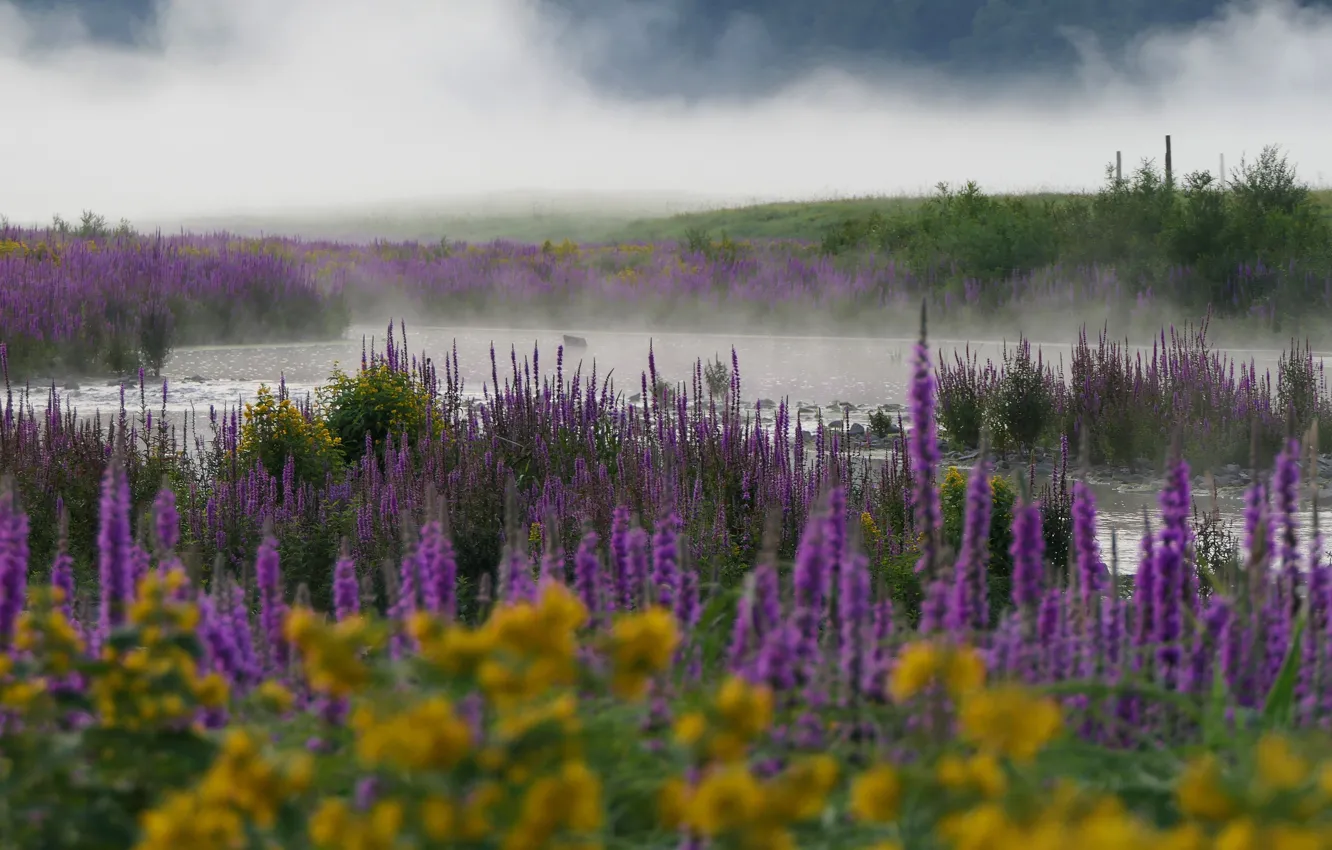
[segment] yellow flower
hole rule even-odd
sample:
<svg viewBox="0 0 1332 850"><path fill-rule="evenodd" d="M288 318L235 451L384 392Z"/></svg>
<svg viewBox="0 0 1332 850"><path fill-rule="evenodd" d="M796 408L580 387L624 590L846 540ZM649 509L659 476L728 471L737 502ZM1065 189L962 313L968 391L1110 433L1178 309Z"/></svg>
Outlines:
<svg viewBox="0 0 1332 850"><path fill-rule="evenodd" d="M1007 786L1007 779L1001 766L991 753L978 753L967 759L952 755L943 756L936 767L936 777L940 784L949 789L961 791L974 791L989 799L995 798L1003 794Z"/></svg>
<svg viewBox="0 0 1332 850"><path fill-rule="evenodd" d="M744 766L727 766L707 775L700 783L689 801L686 818L686 823L703 836L710 838L734 831L752 822L761 811L763 796L759 784Z"/></svg>
<svg viewBox="0 0 1332 850"><path fill-rule="evenodd" d="M274 680L264 680L256 690L256 695L276 713L283 714L289 711L294 703L294 694L281 683Z"/></svg>
<svg viewBox="0 0 1332 850"><path fill-rule="evenodd" d="M983 659L975 649L964 646L949 649L945 654L943 677L945 686L952 697L958 699L969 693L982 687L985 683L986 671Z"/></svg>
<svg viewBox="0 0 1332 850"><path fill-rule="evenodd" d="M955 850L984 850L988 848L1008 848L1031 847L1031 842L1022 841L1017 829L1010 823L1003 809L995 803L986 803L957 814L947 815L938 826L938 835L949 842Z"/></svg>
<svg viewBox="0 0 1332 850"><path fill-rule="evenodd" d="M618 698L634 700L641 699L645 692L649 678L665 670L670 664L680 640L677 621L673 613L663 607L653 607L644 611L621 617L613 624L609 642L609 652L611 664L611 690Z"/></svg>
<svg viewBox="0 0 1332 850"><path fill-rule="evenodd" d="M747 740L751 740L768 728L772 721L773 703L771 690L765 686L751 684L741 677L730 676L723 683L717 697L716 706L722 722L729 731Z"/></svg>
<svg viewBox="0 0 1332 850"><path fill-rule="evenodd" d="M666 781L658 792L657 799L658 816L659 822L663 829L674 831L678 830L685 820L690 799L689 791L682 779L672 778Z"/></svg>
<svg viewBox="0 0 1332 850"><path fill-rule="evenodd" d="M1262 737L1257 744L1255 752L1257 777L1257 783L1261 791L1279 793L1293 790L1304 784L1309 777L1312 768L1308 761L1295 753L1292 749L1288 740L1282 736L1267 734Z"/></svg>
<svg viewBox="0 0 1332 850"><path fill-rule="evenodd" d="M1210 821L1223 821L1229 819L1237 809L1235 802L1221 785L1221 770L1214 755L1206 754L1190 762L1182 773L1176 787L1176 798L1181 812L1190 817Z"/></svg>
<svg viewBox="0 0 1332 850"><path fill-rule="evenodd" d="M767 785L765 804L772 820L781 823L814 819L825 809L827 796L835 786L839 770L836 760L827 755L817 755L793 762L786 770Z"/></svg>
<svg viewBox="0 0 1332 850"><path fill-rule="evenodd" d="M689 712L679 716L674 725L674 732L675 740L682 745L688 747L695 745L702 737L706 731L706 720L703 714L699 712Z"/></svg>
<svg viewBox="0 0 1332 850"><path fill-rule="evenodd" d="M870 768L856 777L851 787L850 810L853 816L859 820L874 823L891 823L897 818L902 790L901 782L895 769L886 763L880 763Z"/></svg>
<svg viewBox="0 0 1332 850"><path fill-rule="evenodd" d="M959 715L962 736L988 752L1020 761L1030 760L1061 730L1062 722L1059 706L1051 699L1033 696L1024 689L1013 685L1003 686L975 693L964 700Z"/></svg>
<svg viewBox="0 0 1332 850"><path fill-rule="evenodd" d="M433 795L426 798L421 805L421 817L422 827L427 836L434 841L445 841L451 837L457 816L455 807L451 801L441 796Z"/></svg>
<svg viewBox="0 0 1332 850"><path fill-rule="evenodd" d="M933 681L939 666L939 652L934 643L923 641L914 643L904 648L900 653L893 671L889 686L890 695L896 702L905 702L920 693Z"/></svg>

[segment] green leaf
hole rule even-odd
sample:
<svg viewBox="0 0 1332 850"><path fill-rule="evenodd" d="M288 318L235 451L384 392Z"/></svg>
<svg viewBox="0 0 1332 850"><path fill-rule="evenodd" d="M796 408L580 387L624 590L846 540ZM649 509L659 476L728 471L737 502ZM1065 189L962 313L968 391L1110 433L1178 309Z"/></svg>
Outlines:
<svg viewBox="0 0 1332 850"><path fill-rule="evenodd" d="M1204 745L1210 749L1222 745L1227 737L1226 708L1228 691L1222 667L1218 662L1215 666L1211 690L1203 712L1202 733Z"/></svg>
<svg viewBox="0 0 1332 850"><path fill-rule="evenodd" d="M1277 678L1265 701L1262 717L1265 727L1287 727L1293 719L1295 689L1300 663L1301 638L1307 623L1307 607L1302 612L1294 627L1288 649Z"/></svg>

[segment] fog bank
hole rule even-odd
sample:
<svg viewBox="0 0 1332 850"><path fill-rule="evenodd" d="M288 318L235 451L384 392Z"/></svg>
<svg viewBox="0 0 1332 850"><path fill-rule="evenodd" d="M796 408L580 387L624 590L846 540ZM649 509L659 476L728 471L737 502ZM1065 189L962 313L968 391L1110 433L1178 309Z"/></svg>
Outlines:
<svg viewBox="0 0 1332 850"><path fill-rule="evenodd" d="M1144 157L1161 157L1163 134L1173 134L1177 172L1217 168L1219 154L1232 166L1270 142L1281 143L1306 179L1323 185L1331 179L1332 15L1280 3L1234 7L1220 19L1191 29L1148 34L1124 53L1107 57L1085 42L1081 73L1058 79L1029 78L992 90L904 68L854 74L829 66L773 95L755 99L626 100L597 91L578 73L608 44L646 37L641 15L613 16L599 30L573 29L525 0L172 0L164 5L153 49L130 51L82 42L71 18L47 17L33 24L0 0L0 80L4 81L7 120L0 126L0 211L15 222L37 223L91 209L115 219L167 226L197 216L330 214L426 203L460 209L502 197L653 198L696 204L928 191L938 181L976 180L993 191L1094 188L1118 148L1129 167ZM53 28L63 46L49 50ZM743 74L743 50L732 63Z"/></svg>

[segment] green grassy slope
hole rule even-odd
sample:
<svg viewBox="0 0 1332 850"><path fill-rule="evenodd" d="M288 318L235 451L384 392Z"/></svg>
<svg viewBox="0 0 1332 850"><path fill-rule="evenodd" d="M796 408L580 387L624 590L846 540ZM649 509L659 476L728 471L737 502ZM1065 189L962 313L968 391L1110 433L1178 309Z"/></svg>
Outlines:
<svg viewBox="0 0 1332 850"><path fill-rule="evenodd" d="M579 242L641 242L682 239L690 229L702 229L717 237L723 232L734 239L789 239L817 241L827 228L847 218L864 216L876 211L886 215L920 205L922 197L868 197L851 199L772 203L702 210L671 215L647 215L626 210L600 210L588 207L542 211L492 211L475 215L419 212L400 215L347 216L316 221L284 220L238 220L227 228L242 232L297 233L307 238L361 239L373 237L395 240L437 241L442 236L455 241L481 242L504 239L533 243L568 240ZM1316 192L1332 217L1332 188Z"/></svg>

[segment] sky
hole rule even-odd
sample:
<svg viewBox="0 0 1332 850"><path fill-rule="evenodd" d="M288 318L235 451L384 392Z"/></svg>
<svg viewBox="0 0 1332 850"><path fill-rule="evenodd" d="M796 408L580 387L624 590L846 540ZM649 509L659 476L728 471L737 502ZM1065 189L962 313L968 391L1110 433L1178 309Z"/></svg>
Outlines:
<svg viewBox="0 0 1332 850"><path fill-rule="evenodd" d="M594 88L580 74L601 52L645 38L651 15L610 15L598 28L572 28L525 0L166 0L152 51L90 45L67 18L28 23L0 0L0 79L6 100L0 127L0 213L19 223L49 222L53 213L75 220L84 209L142 224L213 215L329 214L428 202L459 209L528 197L648 197L709 204L928 192L936 183L975 180L991 191L1093 189L1119 149L1127 169L1146 157L1163 158L1165 133L1172 134L1176 172L1231 166L1278 142L1310 183L1332 185L1332 17L1279 2L1231 7L1221 18L1190 29L1149 33L1120 55L1101 55L1089 44L1077 74L1014 80L989 88L898 67L853 74L829 65L771 95L749 99L624 99ZM717 74L746 74L744 45L713 63Z"/></svg>

